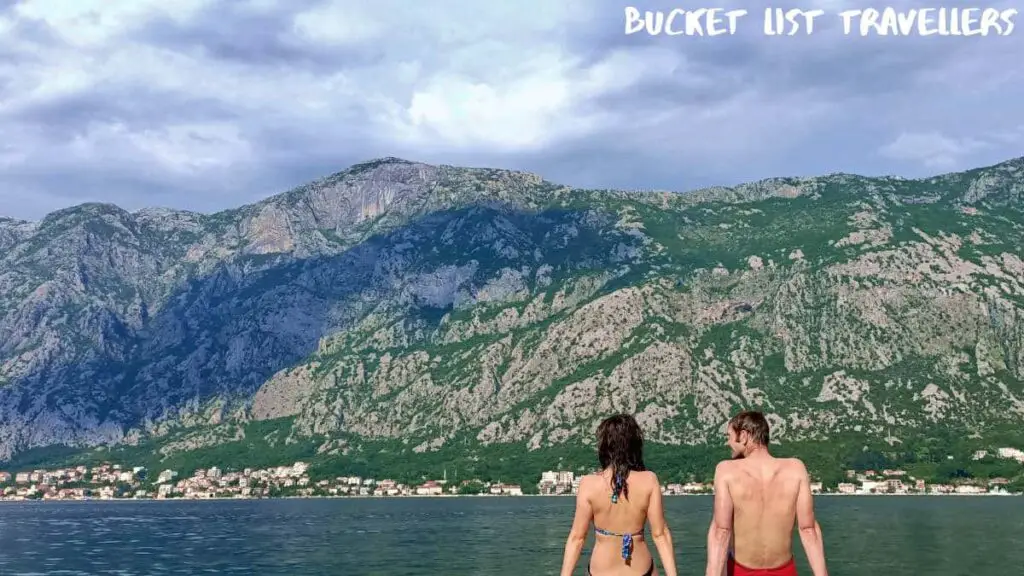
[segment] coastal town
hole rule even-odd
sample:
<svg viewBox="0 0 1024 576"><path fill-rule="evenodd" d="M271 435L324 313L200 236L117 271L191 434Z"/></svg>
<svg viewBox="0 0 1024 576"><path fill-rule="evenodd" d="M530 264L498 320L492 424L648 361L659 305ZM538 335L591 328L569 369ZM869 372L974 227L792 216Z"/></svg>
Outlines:
<svg viewBox="0 0 1024 576"><path fill-rule="evenodd" d="M94 468L82 466L52 470L41 469L13 474L0 471L0 501L38 500L188 499L265 498L287 496L310 497L383 496L437 496L476 493L517 496L524 494L520 486L500 483L487 483L471 480L451 484L444 478L425 481L417 485L409 485L391 480L346 476L312 481L308 474L309 464L297 461L292 465L261 469L246 468L240 471L225 471L217 467L196 470L190 477L180 478L175 470L163 470L153 479L144 467L127 467L107 463Z"/></svg>
<svg viewBox="0 0 1024 576"><path fill-rule="evenodd" d="M525 493L520 485L481 481L475 479L449 482L445 471L438 479L409 484L387 479L350 476L311 480L308 463L296 462L291 465L260 469L245 468L239 471L226 471L217 467L195 470L190 477L180 477L176 470L164 470L153 476L143 467L129 467L107 463L92 468L81 466L51 470L41 469L14 473L0 471L0 501L47 500L188 499L302 497L406 497L472 495L521 496ZM955 483L929 483L900 469L857 471L847 469L844 481L827 488L819 481L812 482L811 491L817 494L869 495L874 494L909 494L1010 495L1010 482L1007 478L961 479ZM572 471L543 471L535 488L538 495L575 495L582 476ZM664 495L697 495L714 493L710 482L666 483L661 489ZM1004 448L991 455L986 451L975 452L973 459L979 460L990 456L1024 462L1024 452L1014 448Z"/></svg>

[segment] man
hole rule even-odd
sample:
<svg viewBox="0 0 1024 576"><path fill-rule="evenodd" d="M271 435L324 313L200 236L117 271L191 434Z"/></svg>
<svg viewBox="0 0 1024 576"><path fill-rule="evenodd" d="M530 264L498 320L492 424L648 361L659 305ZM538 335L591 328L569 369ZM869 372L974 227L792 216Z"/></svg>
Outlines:
<svg viewBox="0 0 1024 576"><path fill-rule="evenodd" d="M792 535L794 523L798 524L800 537L814 576L827 576L821 531L814 514L809 475L803 463L795 458L777 459L769 453L768 446L770 439L768 423L762 412L744 411L732 418L727 425L727 442L732 451L732 460L723 461L717 466L714 481L714 512L708 536L708 558L706 576L720 576L726 572L730 576L757 574L761 576L796 576L792 552Z"/></svg>

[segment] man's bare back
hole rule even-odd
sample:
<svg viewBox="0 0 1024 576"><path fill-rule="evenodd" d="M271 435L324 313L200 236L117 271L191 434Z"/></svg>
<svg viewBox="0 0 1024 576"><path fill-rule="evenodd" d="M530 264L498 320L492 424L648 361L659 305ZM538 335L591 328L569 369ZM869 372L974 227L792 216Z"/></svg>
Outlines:
<svg viewBox="0 0 1024 576"><path fill-rule="evenodd" d="M814 576L827 576L821 532L814 514L809 475L803 463L795 458L775 458L768 452L769 432L767 421L760 412L744 412L731 419L727 427L727 443L731 449L733 459L719 463L716 469L714 484L714 512L708 535L708 560L706 576L721 576L729 565L735 576L760 571L765 574L796 575L792 551L792 535L795 524L798 528L801 540Z"/></svg>
<svg viewBox="0 0 1024 576"><path fill-rule="evenodd" d="M733 505L733 556L739 564L755 569L764 569L782 566L792 558L792 534L796 519L797 500L803 482L807 475L804 465L797 459L779 459L768 456L764 458L735 460L723 462L720 470L722 480L731 497Z"/></svg>

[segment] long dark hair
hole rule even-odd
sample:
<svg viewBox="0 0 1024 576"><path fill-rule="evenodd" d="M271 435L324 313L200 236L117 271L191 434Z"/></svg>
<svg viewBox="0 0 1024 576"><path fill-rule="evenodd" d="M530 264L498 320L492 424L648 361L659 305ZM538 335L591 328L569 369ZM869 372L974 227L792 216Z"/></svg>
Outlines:
<svg viewBox="0 0 1024 576"><path fill-rule="evenodd" d="M607 418L601 422L597 429L598 445L598 459L602 469L611 469L613 473L611 481L613 493L613 501L617 501L619 492L628 499L628 489L625 482L630 471L642 471L646 470L643 460L643 432L634 418L627 414L619 414Z"/></svg>

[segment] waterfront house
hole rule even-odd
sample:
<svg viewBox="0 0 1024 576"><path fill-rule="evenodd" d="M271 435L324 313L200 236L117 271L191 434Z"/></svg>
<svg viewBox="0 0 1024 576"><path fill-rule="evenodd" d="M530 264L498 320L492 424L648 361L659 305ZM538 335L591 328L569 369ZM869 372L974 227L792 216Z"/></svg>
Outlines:
<svg viewBox="0 0 1024 576"><path fill-rule="evenodd" d="M574 487L578 485L578 480L573 471L546 471L541 474L540 482L537 484L539 493L548 495L555 494L564 494L574 492Z"/></svg>
<svg viewBox="0 0 1024 576"><path fill-rule="evenodd" d="M434 496L443 494L443 487L436 481L431 480L416 488L416 495L429 495Z"/></svg>
<svg viewBox="0 0 1024 576"><path fill-rule="evenodd" d="M986 492L986 489L980 486L977 486L964 484L956 487L955 492L959 494L981 494Z"/></svg>
<svg viewBox="0 0 1024 576"><path fill-rule="evenodd" d="M385 479L377 483L377 487L383 490L387 494L392 495L397 494L397 485L395 481L390 479Z"/></svg>
<svg viewBox="0 0 1024 576"><path fill-rule="evenodd" d="M702 494L713 493L713 485L711 484L696 482L688 482L682 486L683 492L687 494Z"/></svg>
<svg viewBox="0 0 1024 576"><path fill-rule="evenodd" d="M880 491L884 491L885 487L884 483L875 481L866 480L861 482L861 493L874 493Z"/></svg>
<svg viewBox="0 0 1024 576"><path fill-rule="evenodd" d="M522 495L522 491L520 485L507 485L498 483L490 485L489 492L493 495L510 495L517 496Z"/></svg>
<svg viewBox="0 0 1024 576"><path fill-rule="evenodd" d="M897 493L902 494L907 492L906 488L901 480L897 479L887 479L885 483L886 491L893 493Z"/></svg>

